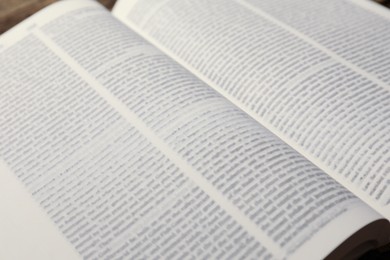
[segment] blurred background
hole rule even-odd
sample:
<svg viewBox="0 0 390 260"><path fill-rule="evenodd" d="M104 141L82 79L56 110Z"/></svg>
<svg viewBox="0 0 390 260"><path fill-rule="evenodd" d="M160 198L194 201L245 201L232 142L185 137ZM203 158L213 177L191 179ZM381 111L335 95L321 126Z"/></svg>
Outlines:
<svg viewBox="0 0 390 260"><path fill-rule="evenodd" d="M32 14L38 11L44 7L56 1L57 0L0 0L0 34L4 32L26 18ZM116 0L99 0L99 2L106 6L110 11L113 6ZM390 8L390 0L371 0L377 2L381 4Z"/></svg>

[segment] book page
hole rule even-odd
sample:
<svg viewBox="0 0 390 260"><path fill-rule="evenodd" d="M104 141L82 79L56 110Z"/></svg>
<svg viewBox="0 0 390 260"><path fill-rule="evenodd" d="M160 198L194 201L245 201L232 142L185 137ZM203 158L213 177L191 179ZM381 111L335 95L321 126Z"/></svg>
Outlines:
<svg viewBox="0 0 390 260"><path fill-rule="evenodd" d="M81 259L81 257L70 243L67 241L47 215L32 198L31 195L8 167L2 159L0 162L0 259L56 259L60 260L77 259Z"/></svg>
<svg viewBox="0 0 390 260"><path fill-rule="evenodd" d="M114 15L188 69L315 164L390 219L390 107L390 53L388 49L390 42L390 29L389 12L374 3L370 4L363 1L332 0L266 1L247 0L217 1L131 1L122 0L115 6Z"/></svg>
<svg viewBox="0 0 390 260"><path fill-rule="evenodd" d="M24 186L26 195L32 196L38 208L52 221L47 226L55 226L83 259L150 258L182 259L187 258L274 258L281 259L310 253L317 258L323 258L354 233L378 221L381 223L381 232L373 232L371 237L360 237L356 243L369 242L373 247L388 242L389 223L359 199L223 97L126 27L93 1L65 1L54 5L34 17L1 38L0 63L1 92L0 99L0 155L8 172L12 172L14 179ZM4 240L14 232L10 230L2 235ZM10 210L0 205L5 214ZM305 246L309 242L318 248Z"/></svg>

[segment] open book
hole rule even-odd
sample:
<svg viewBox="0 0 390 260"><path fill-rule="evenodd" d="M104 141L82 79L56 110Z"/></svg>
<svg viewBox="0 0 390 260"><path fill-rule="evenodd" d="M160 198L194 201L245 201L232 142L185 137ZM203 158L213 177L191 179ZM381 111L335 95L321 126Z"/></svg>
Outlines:
<svg viewBox="0 0 390 260"><path fill-rule="evenodd" d="M387 10L372 2L341 0L258 1L252 0L178 0L118 1L112 15L95 1L61 1L39 12L0 37L0 259L156 259L216 258L221 259L285 259L354 258L373 248L389 243L390 231L390 37L390 16Z"/></svg>

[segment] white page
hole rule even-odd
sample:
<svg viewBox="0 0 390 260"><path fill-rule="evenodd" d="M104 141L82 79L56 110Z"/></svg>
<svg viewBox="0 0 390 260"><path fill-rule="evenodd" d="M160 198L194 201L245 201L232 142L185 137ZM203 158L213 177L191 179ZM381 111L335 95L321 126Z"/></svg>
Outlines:
<svg viewBox="0 0 390 260"><path fill-rule="evenodd" d="M311 249L301 245L317 239L323 247L315 253L322 258L354 231L382 217L214 91L181 68L113 18L101 7L90 1L66 1L49 8L52 19L30 20L30 33L13 37L12 32L2 38L3 48L0 61L2 83L0 153L8 168L21 181L57 227L83 258L122 258L155 257L178 258L188 257L233 258L280 258ZM321 231L331 229L335 239L325 245L320 242L329 240ZM343 229L332 227L332 223L349 222ZM357 211L361 216L356 222L348 221ZM383 244L387 238L379 235L374 239Z"/></svg>
<svg viewBox="0 0 390 260"><path fill-rule="evenodd" d="M290 254L309 239L315 239L314 234L332 220L337 222L348 217L350 211L342 213L344 204L351 208L360 208L359 203L352 206L349 195L321 172L290 148L285 145L207 86L200 82L152 47L119 24L115 24L107 15L96 10L84 15L79 14L59 19L44 27L41 38L62 56L67 56L68 64L97 79L90 84L102 85L96 91L102 91L102 97L111 97L113 106L119 103L126 105L128 111L122 106L117 107L130 122L138 118L137 126L144 125L140 130L173 161L200 187L276 257ZM355 223L336 233L336 238L318 254L324 254L348 236L357 227ZM303 187L316 193L314 200L306 196ZM367 218L362 217L359 221L365 223L374 216L367 212ZM265 199L254 200L262 192ZM311 215L302 210L306 207L311 209ZM57 28L58 24L68 24L59 30ZM277 203L279 208L272 207L272 203ZM318 241L323 240L325 236L318 236ZM110 41L106 40L106 35L110 35ZM74 27L84 28L74 31ZM267 210L267 215L260 212ZM89 45L84 44L90 39ZM294 205L288 204L294 200ZM240 254L246 250L241 249ZM360 212L366 212L363 208Z"/></svg>
<svg viewBox="0 0 390 260"><path fill-rule="evenodd" d="M121 0L114 8L114 15L188 69L313 162L384 215L390 218L389 159L389 103L390 97L388 75L390 55L386 46L390 45L389 18L388 12L375 5L345 1L200 1L193 2L181 1L157 1L149 2ZM366 10L360 7L367 5ZM331 14L335 17L327 19Z"/></svg>
<svg viewBox="0 0 390 260"><path fill-rule="evenodd" d="M19 28L2 38L4 49L1 54L2 93L1 154L7 165L1 168L2 180L12 190L4 189L4 198L32 196L41 205L40 209L30 201L18 199L20 204L29 203L24 210L27 214L14 220L13 226L28 225L33 221L39 224L33 228L5 228L1 230L1 239L8 242L0 246L3 258L30 256L36 259L49 258L70 259L76 254L62 237L52 231L54 225L46 219L48 215L76 250L85 258L136 257L158 255L172 256L172 250L180 247L183 253L195 254L200 257L212 254L228 257L239 249L239 253L254 257L266 256L271 254L208 195L207 191L199 189L170 159L170 155L161 154L159 143L148 128L144 129L141 122L134 128L139 119L102 89L100 84L67 55L58 56L62 51L45 36L40 28L51 19L40 20L34 18L23 24L32 29L31 23L36 23L31 33L14 37ZM99 6L91 2L78 3L69 1L55 5L44 11L54 17L72 11L74 17L98 13L107 18L111 16ZM21 213L11 207L8 200L1 200L2 219L8 220ZM16 177L28 188L28 192L15 190L16 195L11 193L17 185ZM25 236L24 242L12 237ZM199 249L210 245L212 251ZM112 23L119 25L115 19L110 18ZM47 214L42 218L42 207ZM37 231L42 232L42 236L35 235ZM214 234L205 236L211 230ZM15 176L9 177L10 171Z"/></svg>

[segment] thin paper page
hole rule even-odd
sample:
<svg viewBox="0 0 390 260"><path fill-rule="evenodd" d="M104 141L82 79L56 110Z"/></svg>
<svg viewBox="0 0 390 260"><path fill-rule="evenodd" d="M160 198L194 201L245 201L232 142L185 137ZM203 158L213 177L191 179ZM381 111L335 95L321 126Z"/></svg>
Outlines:
<svg viewBox="0 0 390 260"><path fill-rule="evenodd" d="M86 18L90 23L88 29L95 25L92 17L101 18L106 30L89 39L96 42L109 29L116 28L110 42L112 46L122 43L128 58L128 46L137 45L131 52L152 55L157 52L138 37L126 36L127 29L114 19L103 8L92 2L84 2L78 9L68 0L45 10L55 21L43 20L38 15L22 25L34 29L27 33L20 33L24 28L19 28L2 37L3 48L0 59L2 86L1 104L0 153L6 164L1 170L3 183L11 188L2 190L7 193L1 198L9 198L16 192L14 182L20 181L30 193L22 192L23 197L32 195L35 200L49 217L53 223L42 221L36 227L44 234L41 239L33 234L36 229L2 229L1 238L7 240L7 250L1 250L2 256L8 259L18 255L21 245L24 255L35 256L41 259L48 255L52 258L58 258L57 253L70 260L75 252L50 251L67 247L57 243L58 239L69 246L64 236L84 259L123 257L132 258L160 256L181 258L194 256L226 258L243 255L254 258L276 256L284 253L277 250L278 246L271 242L265 247L248 232L251 226L239 224L243 215L228 203L223 203L225 199L201 178L192 173L191 167L175 158L176 153L164 148L164 144L137 116L106 90L80 64L96 65L86 61L77 63L47 36L57 22L69 18ZM10 210L9 201L1 200L2 219L10 219L21 211ZM41 219L32 205L25 210L34 217L17 221L14 225L24 225L28 220ZM107 58L96 50L97 58L91 57L92 61L108 61L115 58L114 52ZM61 231L64 237L49 236L54 223ZM25 243L21 244L15 239L6 239L14 236L23 236ZM70 28L62 24L63 31ZM23 205L26 200L17 200Z"/></svg>
<svg viewBox="0 0 390 260"><path fill-rule="evenodd" d="M347 222L351 224L334 231L334 239L317 252L317 257L325 257L351 233L382 217L255 121L115 19L102 7L91 1L83 1L82 6L72 7L77 1L66 1L53 6L53 18L42 23L36 23L29 33L4 47L0 54L1 92L0 155L10 170L29 191L63 235L83 258L159 258L180 259L188 257L201 258L284 258L302 250L312 250L304 245L312 240L328 240L320 231L331 229L332 223ZM364 215L355 222L349 221L354 211ZM378 243L385 243L387 238L377 235Z"/></svg>
<svg viewBox="0 0 390 260"><path fill-rule="evenodd" d="M233 106L217 93L191 75L143 40L109 17L103 12L97 9L85 14L75 13L66 17L62 17L45 26L40 38L63 56L69 65L85 73L97 92L131 122L155 145L184 171L186 175L202 189L251 235L275 257L289 255L311 238L328 223L348 219L347 212L362 207L360 203L355 204L353 197L322 172L255 122ZM327 254L360 224L355 224L335 233L335 239L320 254ZM367 211L369 218L358 220L364 223L374 216ZM299 187L306 187L307 191L301 191ZM58 25L67 25L58 30ZM261 196L265 199L254 199ZM90 44L84 44L88 39ZM243 249L239 254L245 254Z"/></svg>
<svg viewBox="0 0 390 260"><path fill-rule="evenodd" d="M386 48L390 43L389 19L380 11L381 15L357 5L350 1L241 1L158 1L150 2L120 0L113 13L147 39L164 51L282 139L380 212L390 218L390 185L389 156L390 124L389 120L390 90L388 74L390 54Z"/></svg>
<svg viewBox="0 0 390 260"><path fill-rule="evenodd" d="M30 191L20 181L14 173L4 161L3 158L0 158L0 259L40 259L44 260L59 259L82 259L81 255L75 250L73 246L63 235L58 228L47 215L47 214L32 196ZM48 7L20 24L18 28L12 29L1 36L0 41L0 54L17 42L30 34L37 25L41 25L69 9L75 9L74 4L59 9ZM0 114L4 117L6 108L5 103L1 102ZM6 84L5 80L2 76L0 80L2 87ZM0 90L1 96L5 93L3 89ZM21 70L14 73L23 73ZM0 142L1 146L4 142Z"/></svg>

